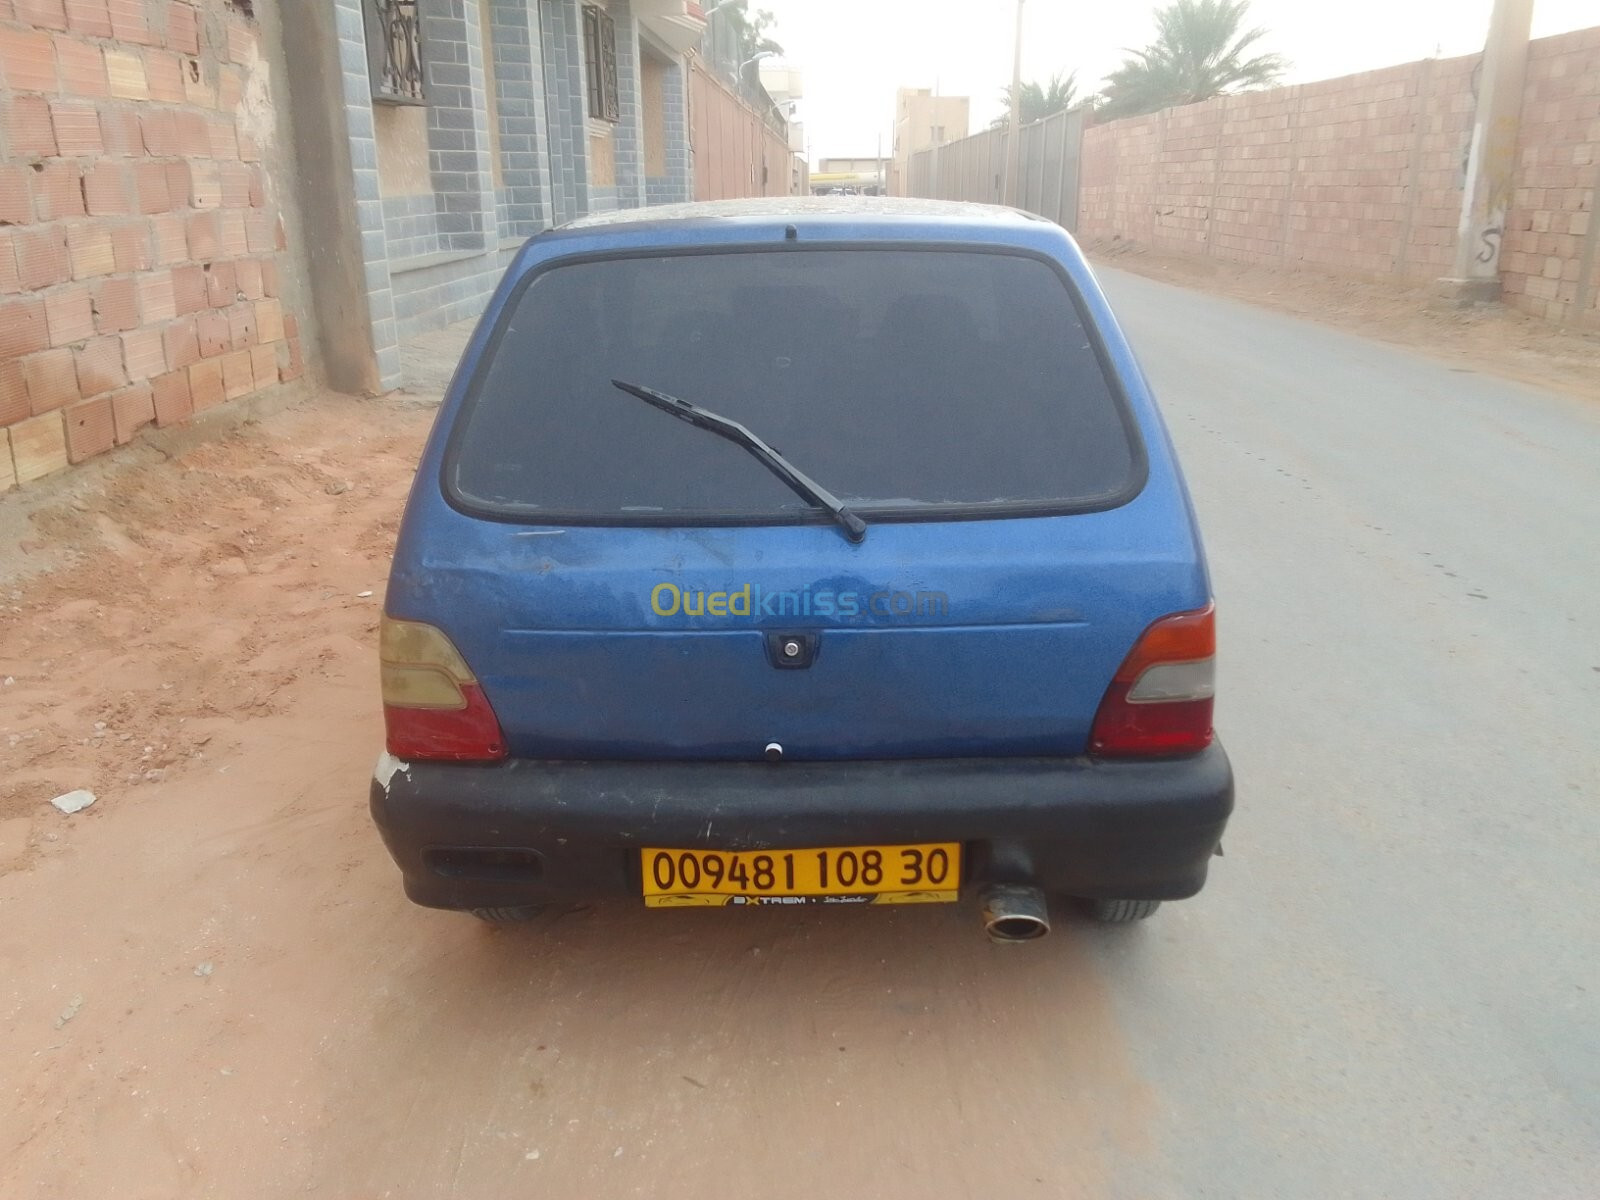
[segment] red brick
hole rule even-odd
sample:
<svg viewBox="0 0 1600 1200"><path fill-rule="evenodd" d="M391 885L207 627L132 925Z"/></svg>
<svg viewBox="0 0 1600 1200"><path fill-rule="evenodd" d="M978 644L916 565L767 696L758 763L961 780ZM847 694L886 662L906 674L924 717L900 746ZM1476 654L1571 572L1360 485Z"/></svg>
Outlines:
<svg viewBox="0 0 1600 1200"><path fill-rule="evenodd" d="M192 106L203 108L214 109L216 105L214 78L201 70L198 58L187 58L184 79L186 102Z"/></svg>
<svg viewBox="0 0 1600 1200"><path fill-rule="evenodd" d="M297 336L287 339L287 364L280 369L280 379L286 382L297 379L303 374L304 368L301 344L301 339Z"/></svg>
<svg viewBox="0 0 1600 1200"><path fill-rule="evenodd" d="M12 155L28 157L48 156L56 154L56 141L48 103L42 96L23 95L14 97L7 107L6 124ZM8 31L0 30L0 38Z"/></svg>
<svg viewBox="0 0 1600 1200"><path fill-rule="evenodd" d="M148 383L140 382L111 396L115 436L118 444L125 444L143 427L156 421L152 386Z"/></svg>
<svg viewBox="0 0 1600 1200"><path fill-rule="evenodd" d="M10 229L0 229L0 294L15 294L22 291L14 245L15 236Z"/></svg>
<svg viewBox="0 0 1600 1200"><path fill-rule="evenodd" d="M188 165L179 159L165 163L163 168L166 174L172 212L186 214L189 209L189 178Z"/></svg>
<svg viewBox="0 0 1600 1200"><path fill-rule="evenodd" d="M59 30L65 30L68 26L67 17L62 0L15 0L16 19L25 24Z"/></svg>
<svg viewBox="0 0 1600 1200"><path fill-rule="evenodd" d="M129 100L144 101L149 100L149 84L142 57L135 51L108 49L105 54L109 85L112 96Z"/></svg>
<svg viewBox="0 0 1600 1200"><path fill-rule="evenodd" d="M228 314L229 340L232 348L236 350L255 346L260 341L255 309L253 305L245 304L230 310Z"/></svg>
<svg viewBox="0 0 1600 1200"><path fill-rule="evenodd" d="M221 189L218 163L203 160L189 162L190 187L188 192L190 204L197 209L214 209L220 206L221 198Z"/></svg>
<svg viewBox="0 0 1600 1200"><path fill-rule="evenodd" d="M267 297L275 297L280 294L279 275L276 261L270 258L262 259L263 292Z"/></svg>
<svg viewBox="0 0 1600 1200"><path fill-rule="evenodd" d="M168 4L166 44L171 48L185 54L196 56L199 52L199 28L196 11L187 4L173 2Z"/></svg>
<svg viewBox="0 0 1600 1200"><path fill-rule="evenodd" d="M254 254L265 254L279 248L276 223L271 213L264 210L253 209L247 211L246 216L248 251Z"/></svg>
<svg viewBox="0 0 1600 1200"><path fill-rule="evenodd" d="M135 283L139 291L139 311L145 324L152 325L171 320L178 315L177 298L172 291L172 271L154 271L149 274L139 276Z"/></svg>
<svg viewBox="0 0 1600 1200"><path fill-rule="evenodd" d="M58 225L39 228L24 228L16 232L14 241L20 285L23 290L34 291L67 281L72 276L64 228Z"/></svg>
<svg viewBox="0 0 1600 1200"><path fill-rule="evenodd" d="M226 35L226 57L231 63L250 64L257 55L257 36L253 27L239 20L231 20L227 22Z"/></svg>
<svg viewBox="0 0 1600 1200"><path fill-rule="evenodd" d="M109 10L114 40L142 44L152 44L155 40L149 27L145 0L108 0L107 6Z"/></svg>
<svg viewBox="0 0 1600 1200"><path fill-rule="evenodd" d="M147 154L157 158L169 158L178 156L182 153L178 133L176 114L170 110L155 109L141 113L139 118L143 145Z"/></svg>
<svg viewBox="0 0 1600 1200"><path fill-rule="evenodd" d="M18 483L27 483L68 466L63 422L58 412L31 418L8 428Z"/></svg>
<svg viewBox="0 0 1600 1200"><path fill-rule="evenodd" d="M86 222L69 226L67 232L67 244L72 277L77 280L114 273L115 258L111 233L101 222Z"/></svg>
<svg viewBox="0 0 1600 1200"><path fill-rule="evenodd" d="M207 266L207 292L208 304L213 308L225 308L235 303L238 298L238 290L235 264L231 262L217 262Z"/></svg>
<svg viewBox="0 0 1600 1200"><path fill-rule="evenodd" d="M95 330L95 308L91 302L89 286L75 285L54 290L45 296L46 319L51 343L54 347L66 346L92 337Z"/></svg>
<svg viewBox="0 0 1600 1200"><path fill-rule="evenodd" d="M130 201L130 174L126 166L116 163L102 160L83 175L84 194L88 213L92 215L127 215L133 210Z"/></svg>
<svg viewBox="0 0 1600 1200"><path fill-rule="evenodd" d="M206 273L202 267L193 265L175 266L172 272L175 302L178 313L184 315L201 311L207 307L207 292Z"/></svg>
<svg viewBox="0 0 1600 1200"><path fill-rule="evenodd" d="M124 363L121 339L115 337L94 338L74 352L79 392L85 396L94 396L124 386L128 381Z"/></svg>
<svg viewBox="0 0 1600 1200"><path fill-rule="evenodd" d="M184 103L186 97L184 79L185 64L176 54L159 50L147 50L145 58L150 97L154 101L173 103Z"/></svg>
<svg viewBox="0 0 1600 1200"><path fill-rule="evenodd" d="M148 269L153 264L147 226L141 221L119 223L111 229L116 269L120 274Z"/></svg>
<svg viewBox="0 0 1600 1200"><path fill-rule="evenodd" d="M252 206L250 197L253 169L247 164L230 162L222 164L220 169L221 203L224 208L246 208Z"/></svg>
<svg viewBox="0 0 1600 1200"><path fill-rule="evenodd" d="M36 296L0 303L0 360L10 359L45 349L49 344L43 301Z"/></svg>
<svg viewBox="0 0 1600 1200"><path fill-rule="evenodd" d="M20 360L27 388L31 413L37 415L54 410L79 399L79 392L73 351L63 347L44 351Z"/></svg>
<svg viewBox="0 0 1600 1200"><path fill-rule="evenodd" d="M77 163L60 160L49 160L35 172L34 189L40 221L48 221L85 215L84 190L81 171Z"/></svg>
<svg viewBox="0 0 1600 1200"><path fill-rule="evenodd" d="M67 23L74 32L85 36L110 38L113 32L105 0L66 0Z"/></svg>
<svg viewBox="0 0 1600 1200"><path fill-rule="evenodd" d="M258 165L250 165L251 177L249 196L249 206L258 208L265 206L265 178L263 168Z"/></svg>
<svg viewBox="0 0 1600 1200"><path fill-rule="evenodd" d="M216 258L221 250L220 227L217 212L192 213L187 222L187 232L189 257L195 261L206 262Z"/></svg>
<svg viewBox="0 0 1600 1200"><path fill-rule="evenodd" d="M20 225L31 221L33 212L31 178L33 173L29 168L20 166L0 166L0 225Z"/></svg>
<svg viewBox="0 0 1600 1200"><path fill-rule="evenodd" d="M186 367L201 358L194 317L187 317L166 326L162 333L165 365L173 371Z"/></svg>
<svg viewBox="0 0 1600 1200"><path fill-rule="evenodd" d="M225 397L221 359L214 358L195 363L188 368L193 412L202 411L222 403Z"/></svg>
<svg viewBox="0 0 1600 1200"><path fill-rule="evenodd" d="M140 109L132 105L118 105L102 109L101 116L102 137L108 154L120 157L142 157L145 153L139 117Z"/></svg>
<svg viewBox="0 0 1600 1200"><path fill-rule="evenodd" d="M291 312L286 312L283 316L283 324L286 338L293 339L298 338L300 334L299 324L297 315Z"/></svg>
<svg viewBox="0 0 1600 1200"><path fill-rule="evenodd" d="M279 381L277 356L279 348L275 345L259 344L250 348L252 374L254 385L257 389L273 385Z"/></svg>
<svg viewBox="0 0 1600 1200"><path fill-rule="evenodd" d="M184 218L175 213L155 215L150 222L155 245L154 261L160 265L173 265L183 263L187 258L187 241Z"/></svg>
<svg viewBox="0 0 1600 1200"><path fill-rule="evenodd" d="M211 157L218 160L239 159L238 136L234 118L230 116L214 118L208 123L208 137Z"/></svg>
<svg viewBox="0 0 1600 1200"><path fill-rule="evenodd" d="M94 456L110 450L115 444L115 428L112 404L109 397L99 397L94 399L81 401L66 408L63 413L66 429L68 456L71 463L78 464Z"/></svg>
<svg viewBox="0 0 1600 1200"><path fill-rule="evenodd" d="M285 326L281 303L276 300L264 300L254 305L256 331L258 340L263 344L282 341L285 335Z"/></svg>
<svg viewBox="0 0 1600 1200"><path fill-rule="evenodd" d="M219 220L222 254L229 257L241 257L251 252L252 248L248 242L247 229L246 210L238 209L224 209L218 214Z"/></svg>
<svg viewBox="0 0 1600 1200"><path fill-rule="evenodd" d="M231 336L228 318L225 314L218 312L205 312L194 318L200 353L203 358L217 357L231 349Z"/></svg>
<svg viewBox="0 0 1600 1200"><path fill-rule="evenodd" d="M139 212L146 214L166 213L173 207L168 185L168 173L165 165L157 162L141 162L134 167L134 180Z"/></svg>
<svg viewBox="0 0 1600 1200"><path fill-rule="evenodd" d="M123 332L137 327L139 323L137 292L133 278L116 278L101 282L96 287L94 295L94 309L100 333Z"/></svg>
<svg viewBox="0 0 1600 1200"><path fill-rule="evenodd" d="M151 382L156 423L163 427L187 421L193 412L189 375L186 370L176 370L154 378Z"/></svg>
<svg viewBox="0 0 1600 1200"><path fill-rule="evenodd" d="M154 328L142 328L123 334L122 339L124 356L129 381L136 383L162 373L167 369L161 332Z"/></svg>
<svg viewBox="0 0 1600 1200"><path fill-rule="evenodd" d="M202 113L190 110L178 112L176 116L181 152L184 156L204 158L210 155L209 129L208 122Z"/></svg>
<svg viewBox="0 0 1600 1200"><path fill-rule="evenodd" d="M57 35L52 38L59 67L61 90L68 95L89 98L101 98L109 96L109 86L103 53L100 47L71 37Z"/></svg>
<svg viewBox="0 0 1600 1200"><path fill-rule="evenodd" d="M261 261L254 259L242 259L235 264L237 294L249 300L261 300L264 296Z"/></svg>
<svg viewBox="0 0 1600 1200"><path fill-rule="evenodd" d="M54 92L57 88L57 76L51 39L48 34L26 30L0 28L0 67L6 86L16 91Z"/></svg>
<svg viewBox="0 0 1600 1200"><path fill-rule="evenodd" d="M51 117L58 153L65 157L97 155L103 151L98 114L95 108L88 104L58 101L50 104Z"/></svg>
<svg viewBox="0 0 1600 1200"><path fill-rule="evenodd" d="M224 387L226 398L230 400L241 398L255 389L250 349L240 349L222 356L220 360L223 370Z"/></svg>
<svg viewBox="0 0 1600 1200"><path fill-rule="evenodd" d="M27 387L21 364L16 360L0 361L0 427L11 425L30 416L31 412L28 401Z"/></svg>

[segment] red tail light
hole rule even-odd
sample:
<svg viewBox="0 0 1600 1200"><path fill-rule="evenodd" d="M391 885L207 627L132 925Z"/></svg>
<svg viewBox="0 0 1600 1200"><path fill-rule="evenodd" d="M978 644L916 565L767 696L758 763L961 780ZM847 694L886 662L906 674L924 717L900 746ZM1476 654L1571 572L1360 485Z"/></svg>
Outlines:
<svg viewBox="0 0 1600 1200"><path fill-rule="evenodd" d="M1164 617L1146 629L1116 673L1101 702L1090 736L1090 754L1101 757L1152 757L1191 754L1205 749L1212 741L1215 636L1213 604L1203 609Z"/></svg>
<svg viewBox="0 0 1600 1200"><path fill-rule="evenodd" d="M383 618L380 624L380 662L388 752L401 760L492 761L505 758L507 751L497 717L467 663L442 631L428 624Z"/></svg>

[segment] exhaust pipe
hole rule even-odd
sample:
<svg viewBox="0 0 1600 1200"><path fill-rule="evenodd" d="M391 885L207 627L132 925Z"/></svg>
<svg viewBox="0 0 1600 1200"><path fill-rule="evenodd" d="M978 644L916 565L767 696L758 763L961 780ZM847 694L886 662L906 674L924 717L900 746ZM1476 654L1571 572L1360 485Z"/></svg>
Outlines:
<svg viewBox="0 0 1600 1200"><path fill-rule="evenodd" d="M994 885L985 889L980 896L980 909L985 931L991 940L997 943L1017 943L1041 938L1051 931L1046 898L1040 889L1031 886L1009 885Z"/></svg>

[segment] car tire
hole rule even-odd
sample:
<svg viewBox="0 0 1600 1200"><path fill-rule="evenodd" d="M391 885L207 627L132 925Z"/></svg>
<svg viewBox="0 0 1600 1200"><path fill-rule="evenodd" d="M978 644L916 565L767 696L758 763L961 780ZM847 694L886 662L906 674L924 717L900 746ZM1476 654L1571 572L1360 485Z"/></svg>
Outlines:
<svg viewBox="0 0 1600 1200"><path fill-rule="evenodd" d="M526 905L485 908L477 908L470 910L472 915L485 922L493 924L510 924L530 921L544 911L545 905Z"/></svg>
<svg viewBox="0 0 1600 1200"><path fill-rule="evenodd" d="M1145 919L1152 915L1162 905L1160 900L1107 900L1099 899L1088 902L1089 915L1095 920L1102 923L1118 924L1129 923Z"/></svg>

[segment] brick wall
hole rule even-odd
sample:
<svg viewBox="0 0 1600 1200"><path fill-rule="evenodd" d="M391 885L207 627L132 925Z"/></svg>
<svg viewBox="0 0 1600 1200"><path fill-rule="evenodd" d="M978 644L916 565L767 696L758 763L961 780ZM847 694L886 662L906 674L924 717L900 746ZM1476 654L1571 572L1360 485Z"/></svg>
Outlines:
<svg viewBox="0 0 1600 1200"><path fill-rule="evenodd" d="M279 261L285 237L262 163L262 140L272 129L256 25L222 0L0 0L0 490L38 478L131 440L144 425L181 423L193 413L295 377L302 371L298 325L280 298Z"/></svg>
<svg viewBox="0 0 1600 1200"><path fill-rule="evenodd" d="M1090 128L1084 133L1078 232L1088 238L1119 236L1164 249L1277 265L1303 263L1338 272L1424 281L1448 274L1453 264L1478 56L1429 60L1321 82L1238 95ZM1584 242L1600 181L1600 28L1535 41L1531 46L1518 171L1501 259L1506 300L1544 317L1595 320L1599 287L1593 250L1587 252L1591 286L1583 296Z"/></svg>
<svg viewBox="0 0 1600 1200"><path fill-rule="evenodd" d="M1554 319L1577 317L1600 326L1600 255L1596 249L1596 196L1600 191L1600 27L1560 37L1539 40L1530 47L1529 77L1522 115L1518 169L1500 261L1504 300L1532 313ZM1587 266L1588 293L1580 296L1579 280Z"/></svg>

